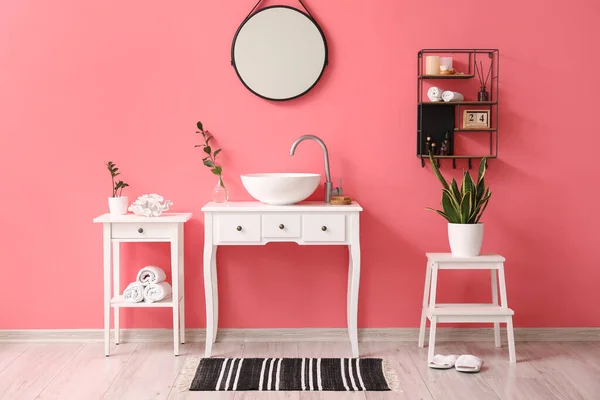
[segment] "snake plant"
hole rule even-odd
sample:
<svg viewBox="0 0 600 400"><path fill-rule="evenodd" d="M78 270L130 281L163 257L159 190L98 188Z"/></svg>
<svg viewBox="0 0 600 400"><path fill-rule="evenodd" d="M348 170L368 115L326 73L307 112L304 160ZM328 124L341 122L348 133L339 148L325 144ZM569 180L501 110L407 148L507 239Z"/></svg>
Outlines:
<svg viewBox="0 0 600 400"><path fill-rule="evenodd" d="M486 170L486 164L487 158L482 158L480 165L477 180L475 183L467 170L464 173L462 182L460 188L454 178L451 182L445 180L436 164L432 155L430 153L430 159L433 171L436 176L442 184L442 198L441 200L442 210L438 210L430 208L426 209L436 212L446 219L449 223L458 224L477 224L486 208L488 204L491 194L489 187L486 187L484 177Z"/></svg>

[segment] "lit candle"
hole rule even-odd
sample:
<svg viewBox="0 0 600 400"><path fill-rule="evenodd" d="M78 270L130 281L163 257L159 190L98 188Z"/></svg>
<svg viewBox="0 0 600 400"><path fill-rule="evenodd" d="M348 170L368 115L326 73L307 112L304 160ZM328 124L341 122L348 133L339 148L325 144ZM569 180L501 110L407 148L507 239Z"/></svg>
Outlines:
<svg viewBox="0 0 600 400"><path fill-rule="evenodd" d="M440 73L440 57L438 56L427 56L426 59L426 75L439 75Z"/></svg>

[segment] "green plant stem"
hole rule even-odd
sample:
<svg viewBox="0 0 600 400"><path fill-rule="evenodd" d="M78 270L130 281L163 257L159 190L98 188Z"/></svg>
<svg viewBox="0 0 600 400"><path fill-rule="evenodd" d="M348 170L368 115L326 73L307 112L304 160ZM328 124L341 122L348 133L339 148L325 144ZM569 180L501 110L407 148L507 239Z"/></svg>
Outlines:
<svg viewBox="0 0 600 400"><path fill-rule="evenodd" d="M211 162L213 166L212 168L217 168L216 160L215 151L210 151L212 152L208 153L208 157ZM204 139L204 148L209 147L208 139L212 136L207 137L208 131L207 131L201 130L203 131L200 131ZM215 174L219 177L219 185L224 188L224 183L222 177L222 173L217 173L219 174ZM217 153L221 150L216 150Z"/></svg>
<svg viewBox="0 0 600 400"><path fill-rule="evenodd" d="M198 130L195 132L201 134L203 138L203 144L195 145L195 147L201 147L206 155L202 160L204 165L210 169L213 174L218 176L219 181L218 184L223 188L225 188L224 183L222 176L222 167L216 164L216 157L221 151L221 149L213 149L209 144L213 137L208 130L204 130L201 122L199 121L197 125Z"/></svg>

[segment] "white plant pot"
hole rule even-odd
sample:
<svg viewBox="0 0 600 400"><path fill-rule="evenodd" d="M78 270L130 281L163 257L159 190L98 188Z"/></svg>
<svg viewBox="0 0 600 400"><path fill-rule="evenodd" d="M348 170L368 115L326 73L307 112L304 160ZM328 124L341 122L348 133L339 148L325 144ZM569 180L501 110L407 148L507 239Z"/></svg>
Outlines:
<svg viewBox="0 0 600 400"><path fill-rule="evenodd" d="M460 224L448 223L448 236L452 255L458 257L477 257L480 253L483 239L484 229L484 223L472 224Z"/></svg>
<svg viewBox="0 0 600 400"><path fill-rule="evenodd" d="M109 197L108 200L110 214L117 215L123 215L127 214L128 202L128 196L122 196L120 197Z"/></svg>

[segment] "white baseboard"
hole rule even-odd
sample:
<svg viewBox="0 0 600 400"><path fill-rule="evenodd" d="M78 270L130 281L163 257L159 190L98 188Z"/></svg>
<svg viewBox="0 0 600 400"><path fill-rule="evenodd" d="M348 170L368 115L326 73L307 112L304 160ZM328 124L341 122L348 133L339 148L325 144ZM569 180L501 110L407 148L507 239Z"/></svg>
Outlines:
<svg viewBox="0 0 600 400"><path fill-rule="evenodd" d="M294 341L344 341L348 339L347 330L343 328L307 328L303 329L220 329L217 340L223 342L271 342ZM0 330L0 343L23 342L103 342L103 329L72 329L70 330ZM600 341L600 328L515 328L515 340L520 342L527 341ZM387 341L416 342L418 338L418 328L367 328L359 330L359 341ZM493 341L493 336L492 328L438 328L436 341ZM123 342L172 342L172 329L121 329L121 335ZM204 342L205 334L205 329L186 329L186 342ZM506 338L504 328L501 337Z"/></svg>

